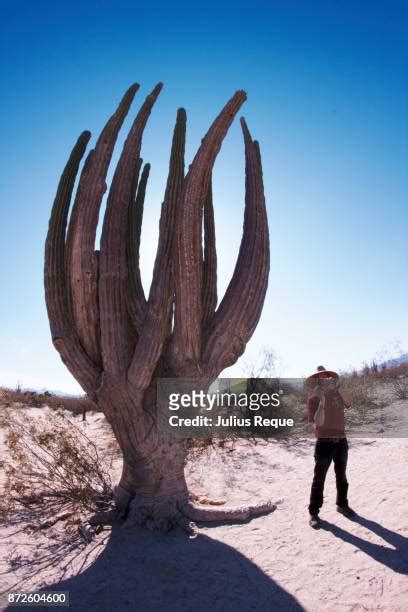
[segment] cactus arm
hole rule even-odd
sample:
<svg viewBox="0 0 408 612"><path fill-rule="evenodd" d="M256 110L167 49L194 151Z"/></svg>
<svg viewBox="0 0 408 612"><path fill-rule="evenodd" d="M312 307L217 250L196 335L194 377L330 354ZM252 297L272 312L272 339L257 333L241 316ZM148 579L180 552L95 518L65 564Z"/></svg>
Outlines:
<svg viewBox="0 0 408 612"><path fill-rule="evenodd" d="M145 195L148 178L150 170L150 164L145 164L140 179L137 189L136 197L131 199L128 217L128 227L126 243L128 270L128 284L126 296L128 312L134 328L138 335L141 331L146 309L146 300L141 279L139 260L142 221ZM139 170L142 163L140 158Z"/></svg>
<svg viewBox="0 0 408 612"><path fill-rule="evenodd" d="M125 378L134 348L134 339L126 302L127 267L126 254L126 239L128 219L128 209L134 187L134 167L139 158L143 132L152 108L162 88L161 82L146 99L137 115L126 140L113 177L108 197L102 232L100 255L99 294L102 358L104 370L115 377Z"/></svg>
<svg viewBox="0 0 408 612"><path fill-rule="evenodd" d="M252 140L245 122L241 119L245 145L246 171L246 197L243 235L239 253L233 276L222 301L213 318L205 342L203 353L203 363L208 374L218 373L235 362L243 352L247 343L254 331L260 316L266 292L269 272L269 237L263 185L261 161L258 144Z"/></svg>
<svg viewBox="0 0 408 612"><path fill-rule="evenodd" d="M69 300L65 265L65 237L68 213L73 189L80 162L82 158L91 135L90 132L83 132L74 147L61 177L52 210L45 248L44 280L46 302L53 343L60 354L62 360L86 392L92 397L99 384L100 370L93 362L82 346L75 329Z"/></svg>
<svg viewBox="0 0 408 612"><path fill-rule="evenodd" d="M202 301L203 305L202 314L202 328L204 329L213 316L217 305L217 260L215 234L214 212L213 208L212 185L210 180L208 192L204 205L204 248L203 271Z"/></svg>
<svg viewBox="0 0 408 612"><path fill-rule="evenodd" d="M198 367L201 356L202 310L202 210L209 188L212 169L223 140L236 114L246 98L245 92L239 90L225 106L210 128L202 142L186 176L180 203L177 232L177 253L175 275L175 321L171 349L172 361L176 367L189 369L191 363Z"/></svg>
<svg viewBox="0 0 408 612"><path fill-rule="evenodd" d="M73 207L67 239L67 268L69 273L70 289L72 300L73 314L78 335L86 351L95 363L101 364L99 323L97 263L94 256L95 240L100 207L103 195L106 190L106 176L119 130L126 116L139 85L134 84L126 92L116 111L107 123L85 165L79 181L77 193Z"/></svg>
<svg viewBox="0 0 408 612"><path fill-rule="evenodd" d="M172 268L172 260L174 249L177 207L183 187L186 120L186 114L184 109L178 109L176 124L174 129L167 184L161 212L158 247L154 266L153 277L143 327L136 345L135 351L128 375L128 379L133 388L142 389L146 388L151 378L162 351L164 342L169 332L169 320L173 299Z"/></svg>

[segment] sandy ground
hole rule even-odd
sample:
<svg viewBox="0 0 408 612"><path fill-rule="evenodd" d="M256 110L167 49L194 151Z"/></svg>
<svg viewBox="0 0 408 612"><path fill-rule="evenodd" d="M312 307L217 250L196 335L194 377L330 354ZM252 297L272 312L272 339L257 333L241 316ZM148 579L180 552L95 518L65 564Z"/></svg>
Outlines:
<svg viewBox="0 0 408 612"><path fill-rule="evenodd" d="M348 472L350 503L359 514L353 522L335 512L335 485L333 467L329 471L321 516L323 520L322 529L316 531L308 526L307 504L313 469L313 440L302 440L290 445L280 442L262 443L254 446L242 441L231 451L211 453L188 467L188 478L191 488L217 498L222 496L231 504L270 499L281 501L273 513L244 523L202 525L197 539L190 539L180 531L166 535L117 527L99 534L90 545L79 547L60 559L44 536L32 538L3 527L0 532L1 563L0 576L1 591L8 589L34 591L41 589L70 591L70 610L87 611L217 611L278 610L337 611L381 610L406 612L408 608L408 487L407 463L408 439L350 439ZM88 415L87 432L103 444L105 434L101 427L101 414ZM34 549L49 555L48 562L19 567L18 559ZM0 609L10 609L5 603Z"/></svg>

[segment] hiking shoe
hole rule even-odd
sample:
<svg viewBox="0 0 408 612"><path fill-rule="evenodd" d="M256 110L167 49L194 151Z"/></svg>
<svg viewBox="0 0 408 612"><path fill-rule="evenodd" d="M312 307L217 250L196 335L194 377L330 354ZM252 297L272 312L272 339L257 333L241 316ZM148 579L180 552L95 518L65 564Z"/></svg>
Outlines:
<svg viewBox="0 0 408 612"><path fill-rule="evenodd" d="M312 528L316 529L320 527L320 519L318 515L310 515L309 524Z"/></svg>
<svg viewBox="0 0 408 612"><path fill-rule="evenodd" d="M351 508L347 505L348 506L341 506L337 505L336 508L338 512L342 514L347 518L352 518L356 516L356 512Z"/></svg>

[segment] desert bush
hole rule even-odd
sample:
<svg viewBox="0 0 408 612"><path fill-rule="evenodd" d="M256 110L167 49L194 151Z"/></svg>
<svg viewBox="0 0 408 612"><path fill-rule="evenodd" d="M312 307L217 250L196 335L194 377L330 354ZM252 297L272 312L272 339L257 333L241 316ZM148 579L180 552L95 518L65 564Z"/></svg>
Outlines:
<svg viewBox="0 0 408 612"><path fill-rule="evenodd" d="M354 408L361 409L376 406L378 405L376 401L376 385L375 378L369 375L363 375L361 376L343 376L341 380L341 386L349 393L352 398Z"/></svg>
<svg viewBox="0 0 408 612"><path fill-rule="evenodd" d="M231 434L228 438L190 438L186 440L186 445L188 453L188 460L192 463L198 460L204 455L208 455L214 450L222 450L233 451L235 448L235 443L238 438L236 435Z"/></svg>
<svg viewBox="0 0 408 612"><path fill-rule="evenodd" d="M7 451L7 458L0 462L5 473L4 492L0 500L0 515L2 520L12 524L25 523L34 529L52 526L58 520L64 519L68 524L77 524L87 515L110 509L112 504L112 488L109 473L94 443L76 426L60 412L48 412L32 417L23 411L5 408L0 417L0 424L4 431L4 440Z"/></svg>
<svg viewBox="0 0 408 612"><path fill-rule="evenodd" d="M390 383L392 396L397 400L404 400L408 399L408 377L401 375L401 376L391 379Z"/></svg>
<svg viewBox="0 0 408 612"><path fill-rule="evenodd" d="M374 377L378 382L386 383L390 394L390 399L403 400L408 398L408 363L403 362L399 364L384 366L385 364L379 369L370 373L372 374L371 379Z"/></svg>
<svg viewBox="0 0 408 612"><path fill-rule="evenodd" d="M384 374L384 376L389 380L390 380L401 377L408 377L408 363L406 362L390 367L389 366Z"/></svg>
<svg viewBox="0 0 408 612"><path fill-rule="evenodd" d="M48 391L40 393L33 391L23 390L19 382L15 389L0 388L0 403L6 406L11 406L14 404L21 404L22 406L39 407L48 406L54 410L62 408L70 412L75 415L83 414L90 411L98 411L98 408L86 395L77 397L73 396L65 396L53 394Z"/></svg>

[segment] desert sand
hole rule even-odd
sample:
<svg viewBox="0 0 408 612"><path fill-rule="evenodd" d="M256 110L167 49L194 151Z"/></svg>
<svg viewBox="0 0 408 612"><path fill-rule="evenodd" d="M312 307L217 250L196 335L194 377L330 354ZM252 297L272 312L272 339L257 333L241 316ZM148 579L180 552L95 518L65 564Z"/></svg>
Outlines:
<svg viewBox="0 0 408 612"><path fill-rule="evenodd" d="M139 529L128 530L118 526L103 531L90 543L61 554L52 548L52 537L29 536L4 525L0 531L1 563L0 590L37 591L41 589L69 591L71 611L214 611L279 610L336 611L383 610L389 612L407 612L408 605L408 511L407 439L350 439L348 476L350 505L359 513L354 521L349 520L335 511L335 485L333 467L327 476L321 530L314 530L308 526L307 504L313 469L313 439L309 438L290 442L260 442L256 446L241 440L232 447L207 453L188 465L187 476L192 490L214 498L223 498L231 504L271 499L278 503L275 512L243 523L227 524L201 524L198 538L192 539L177 530L166 535ZM102 427L104 416L91 412L82 426L101 448L106 444L106 428ZM120 470L119 459L112 465L115 473ZM32 557L32 563L24 564L26 557ZM80 417L72 417L78 425Z"/></svg>

